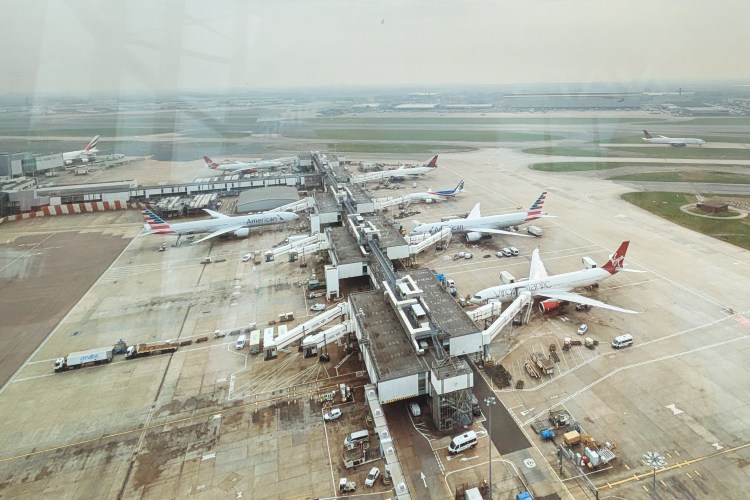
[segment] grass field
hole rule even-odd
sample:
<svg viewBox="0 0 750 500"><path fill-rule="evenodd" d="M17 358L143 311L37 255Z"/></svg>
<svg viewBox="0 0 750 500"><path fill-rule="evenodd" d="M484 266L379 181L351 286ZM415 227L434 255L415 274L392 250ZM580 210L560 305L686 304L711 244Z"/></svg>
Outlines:
<svg viewBox="0 0 750 500"><path fill-rule="evenodd" d="M439 116L429 117L345 117L313 118L303 119L302 122L337 125L352 124L381 124L408 125L431 124L452 124L501 125L506 124L510 125L539 124L564 125L585 125L627 123L650 123L664 121L660 119L640 118L620 118L558 117L443 117Z"/></svg>
<svg viewBox="0 0 750 500"><path fill-rule="evenodd" d="M546 147L525 149L524 152L532 154L563 156L598 157L618 157L651 158L694 159L719 160L750 160L750 150L746 149L720 148L676 148L668 146L656 146L648 148L629 148L625 147L609 148L583 148L561 147Z"/></svg>
<svg viewBox="0 0 750 500"><path fill-rule="evenodd" d="M750 136L722 136L706 135L704 134L699 137L707 141L707 143L715 142L724 143L750 143ZM608 141L600 141L602 142L606 142L618 144L646 144L640 136L625 136L621 137L617 137L613 138ZM680 137L683 135L678 135L673 132L661 134L673 137Z"/></svg>
<svg viewBox="0 0 750 500"><path fill-rule="evenodd" d="M474 148L457 146L450 146L439 144L411 143L366 143L349 142L345 143L329 143L326 145L327 151L334 153L336 152L359 153L415 153L436 154L450 152L465 152L474 150Z"/></svg>
<svg viewBox="0 0 750 500"><path fill-rule="evenodd" d="M750 222L748 218L729 220L716 219L694 216L681 211L680 207L687 204L695 203L696 199L694 195L683 193L651 192L636 192L623 194L622 199L659 216L679 225L716 238L746 249L750 249ZM733 199L741 199L750 201L750 198L732 196Z"/></svg>
<svg viewBox="0 0 750 500"><path fill-rule="evenodd" d="M663 174L664 175L675 174L674 169L679 168L692 169L697 170L701 169L725 167L728 165L708 164L692 164L678 163L660 164L606 161L592 161L590 162L544 162L531 165L530 168L535 170L551 172L565 172L580 171L603 170L628 167L637 167L646 169L669 169L670 171ZM648 179L642 176L657 175L662 175L660 172L652 173L634 174L612 178L619 180L659 180L657 179ZM703 181L706 182L730 182L716 180L714 181ZM720 172L707 172L710 174L714 173L724 175ZM738 165L738 167L750 169L750 166L747 167ZM743 175L737 174L738 178L743 178Z"/></svg>
<svg viewBox="0 0 750 500"><path fill-rule="evenodd" d="M670 126L675 125L691 125L736 126L750 126L750 117L715 117L711 118L694 118L689 120L670 123Z"/></svg>
<svg viewBox="0 0 750 500"><path fill-rule="evenodd" d="M327 130L314 130L314 137L319 139L360 141L364 140L383 141L429 141L452 142L510 142L554 140L562 138L560 136L541 134L498 131L434 130L405 130L329 129Z"/></svg>
<svg viewBox="0 0 750 500"><path fill-rule="evenodd" d="M594 161L590 162L551 162L537 163L530 166L531 169L536 170L550 172L564 172L579 171L602 170L625 167L632 165L619 162L601 162Z"/></svg>
<svg viewBox="0 0 750 500"><path fill-rule="evenodd" d="M652 172L626 175L611 177L612 180L639 181L674 182L720 183L727 184L750 184L750 174L746 175L727 172L723 172L699 170L694 171L662 172ZM700 167L705 169L705 166Z"/></svg>

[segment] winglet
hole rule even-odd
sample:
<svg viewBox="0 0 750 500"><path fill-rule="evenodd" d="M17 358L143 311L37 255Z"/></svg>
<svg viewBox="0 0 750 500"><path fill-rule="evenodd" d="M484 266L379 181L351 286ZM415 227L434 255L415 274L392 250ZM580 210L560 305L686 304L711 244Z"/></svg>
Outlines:
<svg viewBox="0 0 750 500"><path fill-rule="evenodd" d="M629 245L629 241L623 241L617 251L613 255L601 268L607 271L613 275L617 272L623 268L625 255L627 251Z"/></svg>
<svg viewBox="0 0 750 500"><path fill-rule="evenodd" d="M651 134L649 133L644 129L643 131L644 133L644 139L651 139L653 138Z"/></svg>
<svg viewBox="0 0 750 500"><path fill-rule="evenodd" d="M207 167L214 170L218 168L219 167L218 163L215 162L207 156L203 156L203 159L206 166Z"/></svg>
<svg viewBox="0 0 750 500"><path fill-rule="evenodd" d="M97 135L95 136L94 136L85 149L85 151L90 151L96 148L97 143L100 137L101 136Z"/></svg>
<svg viewBox="0 0 750 500"><path fill-rule="evenodd" d="M438 157L438 155L436 155L432 157L432 158L428 163L423 166L431 168L436 168L438 167L437 163Z"/></svg>

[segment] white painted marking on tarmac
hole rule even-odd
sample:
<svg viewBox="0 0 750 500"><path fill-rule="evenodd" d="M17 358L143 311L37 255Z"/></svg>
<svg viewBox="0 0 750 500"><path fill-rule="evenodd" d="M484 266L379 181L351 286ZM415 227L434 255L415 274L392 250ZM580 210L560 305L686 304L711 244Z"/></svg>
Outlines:
<svg viewBox="0 0 750 500"><path fill-rule="evenodd" d="M724 448L723 446L722 446L718 443L713 443L712 446L718 451Z"/></svg>
<svg viewBox="0 0 750 500"><path fill-rule="evenodd" d="M205 455L202 457L202 461L209 460L209 459L213 459L216 457L216 453L212 453L210 454Z"/></svg>
<svg viewBox="0 0 750 500"><path fill-rule="evenodd" d="M214 414L213 417L215 419L219 419L223 416L220 414Z"/></svg>
<svg viewBox="0 0 750 500"><path fill-rule="evenodd" d="M479 457L475 455L475 456L468 457L464 457L459 460L461 461L466 461L478 458Z"/></svg>
<svg viewBox="0 0 750 500"><path fill-rule="evenodd" d="M534 460L530 458L528 458L523 461L523 462L526 467L530 469L536 467L536 464Z"/></svg>
<svg viewBox="0 0 750 500"><path fill-rule="evenodd" d="M425 474L421 471L420 470L420 475L422 480L425 487L426 489L427 487L426 482L426 478Z"/></svg>
<svg viewBox="0 0 750 500"><path fill-rule="evenodd" d="M216 383L223 383L227 381L227 378L225 377L223 378L218 379L217 378Z"/></svg>
<svg viewBox="0 0 750 500"><path fill-rule="evenodd" d="M671 404L664 407L668 409L671 411L672 411L673 415L678 415L682 413L684 413L682 409L677 408L675 404Z"/></svg>

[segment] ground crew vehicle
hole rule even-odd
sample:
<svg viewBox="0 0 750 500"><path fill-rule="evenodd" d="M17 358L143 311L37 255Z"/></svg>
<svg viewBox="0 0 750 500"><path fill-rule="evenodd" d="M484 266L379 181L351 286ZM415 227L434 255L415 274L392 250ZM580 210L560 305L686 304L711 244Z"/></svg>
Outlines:
<svg viewBox="0 0 750 500"><path fill-rule="evenodd" d="M617 349L625 347L632 346L633 344L633 339L632 335L628 334L623 335L619 336L614 339L611 344L613 348Z"/></svg>
<svg viewBox="0 0 750 500"><path fill-rule="evenodd" d="M475 447L478 441L476 431L469 431L458 436L454 437L448 447L448 451L452 454L458 453L467 449Z"/></svg>
<svg viewBox="0 0 750 500"><path fill-rule="evenodd" d="M151 344L140 344L128 347L126 355L126 359L131 359L139 357L175 352L179 346L178 342L172 342L168 341L166 342L162 342Z"/></svg>
<svg viewBox="0 0 750 500"><path fill-rule="evenodd" d="M54 371L58 372L106 363L112 362L113 354L113 347L104 347L80 352L73 352L64 357L56 359L54 366Z"/></svg>
<svg viewBox="0 0 750 500"><path fill-rule="evenodd" d="M372 487L380 476L380 472L379 468L375 467L373 467L368 474L368 475L365 481L365 486Z"/></svg>
<svg viewBox="0 0 750 500"><path fill-rule="evenodd" d="M356 490L356 483L353 481L348 481L347 478L341 478L339 482L339 492L343 493L346 492L352 492Z"/></svg>

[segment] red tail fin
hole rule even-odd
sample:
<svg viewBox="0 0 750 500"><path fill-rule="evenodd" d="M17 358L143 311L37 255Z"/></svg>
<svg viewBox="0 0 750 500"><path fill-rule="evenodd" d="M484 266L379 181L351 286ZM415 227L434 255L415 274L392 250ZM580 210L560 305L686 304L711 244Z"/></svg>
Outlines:
<svg viewBox="0 0 750 500"><path fill-rule="evenodd" d="M436 155L424 166L432 168L436 168L438 167L437 163L438 157L438 155Z"/></svg>
<svg viewBox="0 0 750 500"><path fill-rule="evenodd" d="M611 274L615 274L618 270L622 268L624 264L624 259L629 245L629 241L624 241L617 250L612 256L602 267Z"/></svg>
<svg viewBox="0 0 750 500"><path fill-rule="evenodd" d="M95 135L89 143L85 149L85 151L90 151L96 148L97 143L100 137L99 135Z"/></svg>
<svg viewBox="0 0 750 500"><path fill-rule="evenodd" d="M207 156L203 156L204 161L206 166L207 167L211 169L216 169L220 166L218 164L212 160Z"/></svg>

